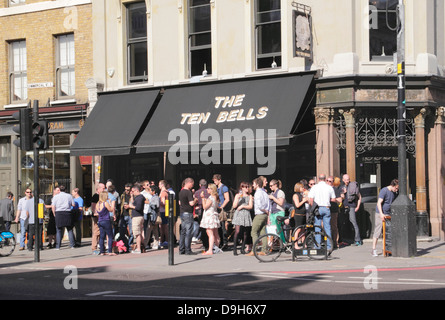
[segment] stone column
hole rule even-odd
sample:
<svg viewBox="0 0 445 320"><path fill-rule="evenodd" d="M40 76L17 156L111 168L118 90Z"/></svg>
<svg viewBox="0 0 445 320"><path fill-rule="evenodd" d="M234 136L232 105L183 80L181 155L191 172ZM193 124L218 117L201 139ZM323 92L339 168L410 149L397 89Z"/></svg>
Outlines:
<svg viewBox="0 0 445 320"><path fill-rule="evenodd" d="M340 109L340 114L342 114L345 119L346 126L346 172L350 177L350 181L356 181L356 130L355 119L356 109L351 109L346 111Z"/></svg>
<svg viewBox="0 0 445 320"><path fill-rule="evenodd" d="M332 175L338 176L340 174L339 157L339 153L336 147L338 143L338 139L335 131L334 118L335 111L329 107L316 107L314 110L316 129L317 132L316 151L317 177L321 174Z"/></svg>
<svg viewBox="0 0 445 320"><path fill-rule="evenodd" d="M427 205L426 171L425 139L425 120L427 113L427 109L422 108L419 113L414 119L415 125L416 147L416 210L417 232L417 236L429 236Z"/></svg>
<svg viewBox="0 0 445 320"><path fill-rule="evenodd" d="M444 216L445 210L445 156L444 152L445 148L445 107L438 107L436 113L436 119L433 127L428 136L428 166L429 196L430 212L431 236L440 240L445 240L445 220Z"/></svg>

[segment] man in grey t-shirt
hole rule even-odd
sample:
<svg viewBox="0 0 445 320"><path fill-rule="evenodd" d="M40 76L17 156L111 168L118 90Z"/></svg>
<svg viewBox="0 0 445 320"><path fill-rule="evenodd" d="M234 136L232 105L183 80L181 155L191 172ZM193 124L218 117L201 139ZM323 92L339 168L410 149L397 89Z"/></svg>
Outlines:
<svg viewBox="0 0 445 320"><path fill-rule="evenodd" d="M55 188L55 194L52 200L52 209L55 215L56 225L57 230L56 239L56 249L60 249L61 244L65 227L67 230L71 248L75 248L75 241L73 231L73 216L71 210L71 208L75 206L74 199L71 194L65 192L65 186L60 186Z"/></svg>

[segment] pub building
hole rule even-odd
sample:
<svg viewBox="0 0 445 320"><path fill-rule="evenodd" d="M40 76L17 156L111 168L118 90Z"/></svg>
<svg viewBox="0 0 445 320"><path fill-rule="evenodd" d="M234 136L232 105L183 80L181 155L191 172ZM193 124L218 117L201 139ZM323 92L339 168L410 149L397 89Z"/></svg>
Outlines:
<svg viewBox="0 0 445 320"><path fill-rule="evenodd" d="M70 149L72 156L92 156L94 183L112 178L120 191L127 182L168 179L177 193L185 176L211 181L213 173L221 173L224 183L236 189L239 183L261 175L282 180L287 201L291 201L294 183L323 173L338 176L347 173L362 186L363 204L358 217L362 238L371 238L378 192L397 176L397 78L394 66L397 33L392 30L397 23L397 0L328 1L308 0L303 2L271 0L222 1L208 0L125 0L118 4L112 1L100 1L101 5L94 7L94 14L104 18L93 25L96 49L94 78L103 88L85 123ZM445 53L444 30L445 2L441 0L432 2L408 2L406 6L407 166L408 194L415 203L418 234L444 240L445 159L444 96Z"/></svg>
<svg viewBox="0 0 445 320"><path fill-rule="evenodd" d="M222 174L223 182L236 190L240 181L250 181L260 175L282 180L286 197L290 201L295 183L302 179L309 179L322 173L338 176L348 172L352 180L362 181L363 206L358 217L362 238L372 237L377 190L387 185L397 176L397 123L396 118L397 92L395 76L354 76L319 78L316 72L302 72L240 79L144 89L130 89L103 93L71 146L71 156L101 156L102 175L100 181L111 177L119 188L126 183L148 179L156 181L163 179L171 180L173 188L179 192L183 178L194 177L196 184L202 177L210 181L214 173ZM440 179L442 168L435 163L443 157L444 131L444 108L440 107L445 83L443 77L427 76L408 76L407 81L407 115L408 193L415 200L418 236L428 236L441 217L427 214L429 208L441 201L431 191L428 203L427 183L444 183Z"/></svg>

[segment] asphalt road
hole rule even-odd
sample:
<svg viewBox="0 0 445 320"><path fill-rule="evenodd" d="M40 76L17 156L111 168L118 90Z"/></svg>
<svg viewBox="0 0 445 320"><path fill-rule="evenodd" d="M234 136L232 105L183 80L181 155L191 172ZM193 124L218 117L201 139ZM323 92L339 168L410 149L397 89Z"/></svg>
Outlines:
<svg viewBox="0 0 445 320"><path fill-rule="evenodd" d="M184 301L199 307L209 302L218 313L240 311L227 309L235 303L256 303L249 312L259 312L257 303L268 305L270 310L279 306L273 301L286 300L381 300L403 299L440 300L445 299L445 242L419 242L417 256L410 258L373 258L370 254L370 242L360 247L348 247L336 250L328 261L313 261L304 257L295 262L285 256L275 263L259 263L254 257L240 256L234 257L230 251L211 257L174 255L174 265L169 265L167 250L154 251L139 255L127 254L116 256L92 256L88 244L79 249L43 250L40 261L36 263L32 252L14 252L13 256L0 258L0 280L1 286L0 299L5 300L146 300L165 306L169 301L166 312L172 313L185 312ZM200 250L195 245L195 252Z"/></svg>

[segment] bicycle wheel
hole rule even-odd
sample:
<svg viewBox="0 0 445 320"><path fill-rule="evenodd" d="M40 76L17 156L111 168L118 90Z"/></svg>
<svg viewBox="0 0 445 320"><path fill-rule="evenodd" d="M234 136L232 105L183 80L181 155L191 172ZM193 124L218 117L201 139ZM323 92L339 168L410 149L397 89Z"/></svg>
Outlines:
<svg viewBox="0 0 445 320"><path fill-rule="evenodd" d="M257 259L262 262L273 262L277 260L285 248L281 239L278 235L274 234L265 234L267 235L260 236L255 243L253 247L254 254Z"/></svg>
<svg viewBox="0 0 445 320"><path fill-rule="evenodd" d="M0 237L0 256L6 257L12 254L15 248L16 244L15 238L13 237L8 238L1 236Z"/></svg>
<svg viewBox="0 0 445 320"><path fill-rule="evenodd" d="M303 247L307 232L307 228L304 226L300 226L296 228L295 228L292 234L292 241L294 244L295 249L300 249Z"/></svg>
<svg viewBox="0 0 445 320"><path fill-rule="evenodd" d="M326 234L325 230L321 227L317 227L316 229L322 229L318 231L311 230L307 235L303 246L304 250L307 250L307 255L312 259L323 259L327 260L333 249L333 242L331 238Z"/></svg>

